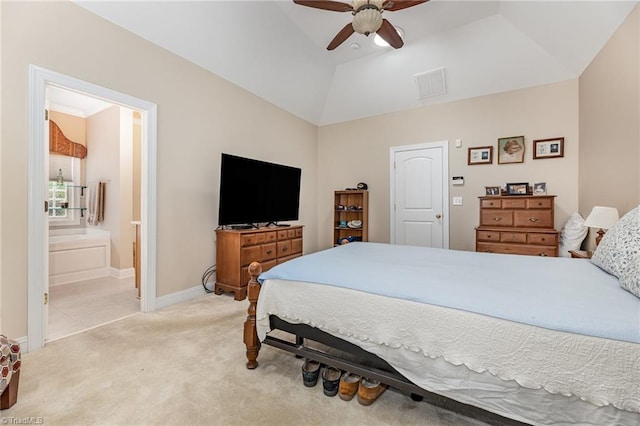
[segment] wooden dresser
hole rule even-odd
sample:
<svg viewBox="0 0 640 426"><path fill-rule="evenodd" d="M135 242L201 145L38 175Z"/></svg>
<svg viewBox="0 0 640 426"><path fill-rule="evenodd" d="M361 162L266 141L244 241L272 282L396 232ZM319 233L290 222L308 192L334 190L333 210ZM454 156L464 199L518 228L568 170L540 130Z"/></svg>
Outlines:
<svg viewBox="0 0 640 426"><path fill-rule="evenodd" d="M216 230L216 281L214 289L215 294L222 294L222 292L233 292L235 300L243 300L246 296L249 278L248 267L251 262L257 261L261 263L264 272L276 265L302 255L303 239L303 226L292 226L241 230Z"/></svg>
<svg viewBox="0 0 640 426"><path fill-rule="evenodd" d="M549 256L558 257L559 232L554 229L554 202L555 196L482 196L480 200L480 224L476 229L476 251L481 252Z"/></svg>

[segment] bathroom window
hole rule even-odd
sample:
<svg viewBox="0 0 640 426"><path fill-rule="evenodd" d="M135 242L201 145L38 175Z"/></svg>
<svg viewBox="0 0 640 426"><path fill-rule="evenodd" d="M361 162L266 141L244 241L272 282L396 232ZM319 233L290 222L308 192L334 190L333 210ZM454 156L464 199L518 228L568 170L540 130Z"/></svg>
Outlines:
<svg viewBox="0 0 640 426"><path fill-rule="evenodd" d="M80 180L80 159L66 156L50 155L49 166L49 177L48 192L49 210L48 215L50 224L55 226L66 225L79 225L83 210L82 208L82 195L84 192Z"/></svg>

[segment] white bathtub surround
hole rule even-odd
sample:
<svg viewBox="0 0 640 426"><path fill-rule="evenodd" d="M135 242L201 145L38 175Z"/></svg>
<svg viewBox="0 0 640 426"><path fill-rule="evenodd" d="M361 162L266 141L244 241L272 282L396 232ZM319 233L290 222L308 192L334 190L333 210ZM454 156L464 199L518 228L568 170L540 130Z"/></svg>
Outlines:
<svg viewBox="0 0 640 426"><path fill-rule="evenodd" d="M111 262L110 232L104 230L88 228L74 228L70 229L50 229L49 234L49 286L64 284L96 278L110 276L111 270L110 266Z"/></svg>

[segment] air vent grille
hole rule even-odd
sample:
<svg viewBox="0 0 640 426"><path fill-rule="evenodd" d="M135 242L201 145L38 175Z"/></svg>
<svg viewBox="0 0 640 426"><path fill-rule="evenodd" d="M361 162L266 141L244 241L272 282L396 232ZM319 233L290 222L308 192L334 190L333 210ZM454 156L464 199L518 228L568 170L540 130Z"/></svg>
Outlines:
<svg viewBox="0 0 640 426"><path fill-rule="evenodd" d="M423 99L435 96L447 94L445 68L441 68L439 69L433 70L414 75L418 91L418 95L419 99Z"/></svg>

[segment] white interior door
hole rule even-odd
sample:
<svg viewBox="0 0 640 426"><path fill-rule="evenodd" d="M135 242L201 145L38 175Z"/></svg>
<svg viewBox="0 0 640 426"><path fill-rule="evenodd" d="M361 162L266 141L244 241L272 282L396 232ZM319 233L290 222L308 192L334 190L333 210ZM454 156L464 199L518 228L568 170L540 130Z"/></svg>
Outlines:
<svg viewBox="0 0 640 426"><path fill-rule="evenodd" d="M391 243L395 244L420 246L440 248L449 248L448 223L448 141L428 144L391 148Z"/></svg>

